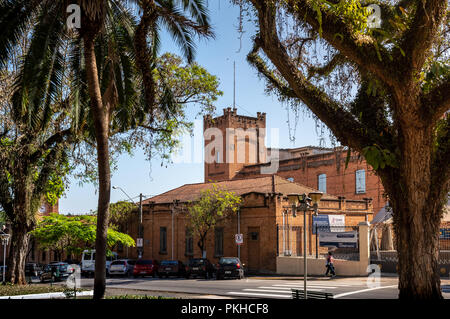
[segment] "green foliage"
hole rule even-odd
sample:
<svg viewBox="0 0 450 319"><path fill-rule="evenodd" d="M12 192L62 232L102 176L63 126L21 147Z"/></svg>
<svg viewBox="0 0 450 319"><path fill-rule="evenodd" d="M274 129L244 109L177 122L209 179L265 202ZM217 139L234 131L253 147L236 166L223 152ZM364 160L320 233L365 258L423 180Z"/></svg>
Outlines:
<svg viewBox="0 0 450 319"><path fill-rule="evenodd" d="M110 226L117 228L119 227L128 221L131 217L133 213L137 208L135 204L133 203L128 202L124 201L120 201L115 203L110 204L110 216L109 220L110 222Z"/></svg>
<svg viewBox="0 0 450 319"><path fill-rule="evenodd" d="M0 285L0 296L14 296L19 295L38 294L45 293L62 292L66 289L65 285L51 285L53 286L47 285L34 284L26 285L14 285L10 283L5 284L7 285Z"/></svg>
<svg viewBox="0 0 450 319"><path fill-rule="evenodd" d="M323 2L323 7L327 8L343 19L348 25L352 26L353 30L356 34L360 34L364 33L368 31L367 24L368 18L371 13L369 9L359 0L342 0L335 4L325 0L318 2Z"/></svg>
<svg viewBox="0 0 450 319"><path fill-rule="evenodd" d="M94 248L96 236L96 226L97 220L96 216L84 215L68 216L56 214L51 214L48 216L44 216L36 228L31 233L38 243L40 248L61 251L65 250L69 254L80 254L85 248ZM134 247L135 243L133 239L126 234L121 233L109 227L107 237L107 245L110 250L119 243L128 247Z"/></svg>
<svg viewBox="0 0 450 319"><path fill-rule="evenodd" d="M372 166L374 170L383 169L387 166L398 167L398 160L395 154L386 149L382 149L380 146L376 145L368 146L363 149L363 154L368 164Z"/></svg>
<svg viewBox="0 0 450 319"><path fill-rule="evenodd" d="M444 81L448 81L450 77L450 58L445 61L429 61L427 66L425 70L420 74L420 79L422 83L422 89L425 94L430 92L432 88Z"/></svg>
<svg viewBox="0 0 450 319"><path fill-rule="evenodd" d="M188 208L188 218L190 222L193 233L198 235L203 238L210 229L215 227L217 223L227 218L237 212L242 202L241 197L237 196L232 192L220 189L217 185L212 184L212 188L202 191L200 197L196 201L189 203L191 204Z"/></svg>

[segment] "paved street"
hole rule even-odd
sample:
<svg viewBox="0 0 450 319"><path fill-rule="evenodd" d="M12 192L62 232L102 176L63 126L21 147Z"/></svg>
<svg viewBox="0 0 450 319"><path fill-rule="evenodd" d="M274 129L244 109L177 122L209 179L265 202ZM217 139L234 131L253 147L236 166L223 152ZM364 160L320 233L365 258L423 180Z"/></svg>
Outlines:
<svg viewBox="0 0 450 319"><path fill-rule="evenodd" d="M213 298L219 296L223 298L268 298L287 299L291 298L291 288L303 289L303 280L299 278L289 278L253 277L242 280L223 280L185 279L171 278L167 279L141 278L107 278L107 289L111 291L118 289L123 293L128 290L148 294L156 293L162 295L173 296L175 293L183 298ZM367 286L367 278L311 278L308 282L308 290L334 293L334 297L340 299L396 299L398 295L397 278L381 278L380 287ZM445 298L450 298L450 280L442 280ZM91 287L94 279L82 278L82 287Z"/></svg>

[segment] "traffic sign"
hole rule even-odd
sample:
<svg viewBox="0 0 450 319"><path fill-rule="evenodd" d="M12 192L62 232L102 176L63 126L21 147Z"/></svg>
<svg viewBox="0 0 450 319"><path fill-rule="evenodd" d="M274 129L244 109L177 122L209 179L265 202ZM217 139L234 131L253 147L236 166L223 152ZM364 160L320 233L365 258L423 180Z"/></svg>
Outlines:
<svg viewBox="0 0 450 319"><path fill-rule="evenodd" d="M237 245L242 245L243 243L243 234L235 234L235 241Z"/></svg>
<svg viewBox="0 0 450 319"><path fill-rule="evenodd" d="M143 247L143 238L137 238L137 239L136 243L137 247Z"/></svg>

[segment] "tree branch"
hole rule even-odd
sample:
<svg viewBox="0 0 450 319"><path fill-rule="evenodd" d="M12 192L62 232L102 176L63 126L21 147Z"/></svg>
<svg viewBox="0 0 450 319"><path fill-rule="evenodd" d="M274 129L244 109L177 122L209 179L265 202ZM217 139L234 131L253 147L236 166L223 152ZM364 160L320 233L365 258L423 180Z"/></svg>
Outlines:
<svg viewBox="0 0 450 319"><path fill-rule="evenodd" d="M372 73L381 79L388 87L395 88L398 83L397 79L401 78L401 74L394 74L395 69L389 53L381 45L377 45L376 41L373 37L366 36L362 38L355 38L350 26L346 25L341 18L328 10L318 9L321 13L321 23L317 18L317 11L309 5L306 0L301 1L297 0L287 0L287 10L301 21L304 21L313 28L316 32L320 33L322 37L348 59L354 62L367 71ZM251 0L259 8L267 7L263 0Z"/></svg>
<svg viewBox="0 0 450 319"><path fill-rule="evenodd" d="M6 171L6 167L2 167L0 170L0 204L8 217L8 218L12 219L13 215L14 215L13 204L13 199L9 190L9 184L8 179L5 173Z"/></svg>
<svg viewBox="0 0 450 319"><path fill-rule="evenodd" d="M276 67L292 89L289 93L295 93L295 96L306 104L311 110L315 114L330 128L338 139L344 144L349 146L358 151L362 151L363 147L376 143L379 132L370 132L359 123L351 113L347 111L339 104L331 99L329 96L305 79L303 75L292 61L278 38L275 22L275 9L257 0L257 4L260 32L260 43L255 44L261 46L265 53ZM273 77L269 77L268 80L273 82ZM263 75L268 74L265 71Z"/></svg>
<svg viewBox="0 0 450 319"><path fill-rule="evenodd" d="M261 39L257 37L254 41L254 45L252 50L247 56L247 60L250 64L256 68L258 72L264 76L270 84L276 88L281 94L283 96L291 98L298 98L294 91L288 86L275 76L275 74L267 68L266 64L258 54L258 52L261 47Z"/></svg>
<svg viewBox="0 0 450 319"><path fill-rule="evenodd" d="M447 0L415 0L416 8L416 12L410 27L405 33L403 39L400 43L400 47L407 53L403 59L407 61L401 63L405 67L409 66L405 75L413 78L416 72L420 72L427 57L435 38L438 33L439 27L446 14L447 4Z"/></svg>
<svg viewBox="0 0 450 319"><path fill-rule="evenodd" d="M54 144L58 144L64 141L64 138L72 134L72 129L70 128L65 130L56 133L47 139L38 150L33 153L30 157L31 162L35 162L39 160L47 150L51 148Z"/></svg>
<svg viewBox="0 0 450 319"><path fill-rule="evenodd" d="M446 111L450 110L450 76L447 76L446 79L434 88L426 95L422 96L421 103L424 110L424 114L429 114L433 123L442 117L442 116Z"/></svg>
<svg viewBox="0 0 450 319"><path fill-rule="evenodd" d="M326 76L330 74L335 68L337 66L342 64L346 61L345 56L339 53L338 53L333 56L333 57L328 63L321 67L315 67L313 66L308 69L308 79L312 77L317 75L320 76Z"/></svg>

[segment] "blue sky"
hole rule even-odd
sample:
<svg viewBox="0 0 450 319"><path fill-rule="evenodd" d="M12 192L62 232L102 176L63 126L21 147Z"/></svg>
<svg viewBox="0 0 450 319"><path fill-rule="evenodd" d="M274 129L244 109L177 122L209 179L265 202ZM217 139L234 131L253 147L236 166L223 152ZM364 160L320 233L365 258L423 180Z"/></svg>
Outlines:
<svg viewBox="0 0 450 319"><path fill-rule="evenodd" d="M297 147L307 145L319 145L319 136L316 129L316 123L309 114L301 112L296 131L294 144L289 140L288 117L286 109L275 97L266 95L264 91L265 85L264 81L258 78L256 71L247 63L246 56L251 48L251 38L254 34L254 28L250 23L245 23L245 31L242 41L242 47L239 53L240 43L237 30L239 12L239 8L231 5L229 1L223 0L209 1L211 21L214 27L216 37L212 40L198 42L196 61L207 69L210 73L218 76L220 80L220 89L225 93L216 103L217 113L222 115L222 109L233 105L233 61L236 61L236 102L238 114L252 116L256 116L256 112L265 112L268 135L273 128L279 129L279 147ZM118 170L113 173L112 185L122 187L127 194L133 198L138 197L139 193L149 196L158 194L187 183L202 183L204 178L203 163L181 163L161 167L161 160L154 158L151 163L145 160L145 156L142 150L135 150L135 156L123 156L119 159ZM59 207L60 213L69 214L87 213L91 210L96 210L97 204L97 193L94 185L79 186L76 180L72 179L64 197L60 199ZM180 53L169 37L164 37L161 53L167 52ZM128 199L121 191L111 189L111 202ZM293 133L294 121L294 114L290 112L291 133ZM191 105L189 114L195 114L198 109L195 105ZM331 146L327 131L325 133L325 146ZM196 120L192 115L191 120Z"/></svg>

